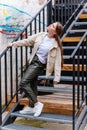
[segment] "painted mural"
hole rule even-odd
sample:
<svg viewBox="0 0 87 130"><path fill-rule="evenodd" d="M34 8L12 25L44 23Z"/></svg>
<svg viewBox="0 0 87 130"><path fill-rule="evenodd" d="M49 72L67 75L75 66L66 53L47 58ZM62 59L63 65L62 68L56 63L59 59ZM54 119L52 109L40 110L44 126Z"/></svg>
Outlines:
<svg viewBox="0 0 87 130"><path fill-rule="evenodd" d="M6 39L11 39L11 38L16 36L17 35L19 31L21 31L24 26L31 20L39 9L45 4L46 0L0 0L0 42L6 43L5 42L7 41L8 42L10 41Z"/></svg>

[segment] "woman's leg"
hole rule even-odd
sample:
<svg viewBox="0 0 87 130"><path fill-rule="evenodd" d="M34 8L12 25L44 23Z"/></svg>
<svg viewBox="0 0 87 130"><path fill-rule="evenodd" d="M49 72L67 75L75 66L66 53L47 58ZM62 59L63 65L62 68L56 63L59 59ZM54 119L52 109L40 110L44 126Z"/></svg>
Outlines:
<svg viewBox="0 0 87 130"><path fill-rule="evenodd" d="M24 91L26 96L29 98L29 102L31 103L29 103L30 107L34 107L34 105L37 101L37 77L41 72L44 68L44 66L39 60L37 56L35 56L33 60L27 70L21 81L20 86L22 91Z"/></svg>
<svg viewBox="0 0 87 130"><path fill-rule="evenodd" d="M37 87L37 82L38 84L37 78L39 77L35 77L30 83L32 90L33 88L33 93L34 91L36 98L38 94Z"/></svg>

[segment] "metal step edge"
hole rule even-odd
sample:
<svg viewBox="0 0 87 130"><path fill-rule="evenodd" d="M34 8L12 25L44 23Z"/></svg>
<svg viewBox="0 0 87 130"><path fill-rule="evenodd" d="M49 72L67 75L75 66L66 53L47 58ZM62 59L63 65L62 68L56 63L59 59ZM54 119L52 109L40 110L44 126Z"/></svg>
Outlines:
<svg viewBox="0 0 87 130"><path fill-rule="evenodd" d="M38 86L38 91L43 92L58 92L67 93L65 92L70 93L74 92L73 91L73 85L72 88L58 88L60 87L57 88L45 86ZM80 92L82 92L82 89L80 89ZM77 93L77 90L75 90L75 93ZM84 91L85 93L85 90Z"/></svg>
<svg viewBox="0 0 87 130"><path fill-rule="evenodd" d="M81 59L85 58L83 59L86 59L86 56L84 56L84 57L80 55L79 58ZM75 58L76 59L79 57L76 55Z"/></svg>
<svg viewBox="0 0 87 130"><path fill-rule="evenodd" d="M0 130L47 130L49 129L42 128L38 128L30 126L22 125L14 124L10 124L2 127L0 127Z"/></svg>
<svg viewBox="0 0 87 130"><path fill-rule="evenodd" d="M71 57L70 56L72 55L63 55L63 58L66 59L70 59Z"/></svg>
<svg viewBox="0 0 87 130"><path fill-rule="evenodd" d="M83 9L83 13L87 13L87 7L86 7ZM87 6L87 5L86 5Z"/></svg>
<svg viewBox="0 0 87 130"><path fill-rule="evenodd" d="M87 22L75 22L75 26L86 25L87 25Z"/></svg>
<svg viewBox="0 0 87 130"><path fill-rule="evenodd" d="M71 92L72 94L72 88L62 88L58 86L58 88L45 86L38 86L38 91L45 92L62 92L66 93L67 92Z"/></svg>
<svg viewBox="0 0 87 130"><path fill-rule="evenodd" d="M84 34L87 30L87 29L77 29L79 30L74 29L72 30L70 30L69 33L80 33L84 32Z"/></svg>
<svg viewBox="0 0 87 130"><path fill-rule="evenodd" d="M63 55L63 58L66 59L72 59L71 56L72 55ZM78 58L77 54L75 57L76 60ZM79 56L80 59L82 59L83 57L81 56ZM85 60L86 58L86 56L84 56L84 58Z"/></svg>
<svg viewBox="0 0 87 130"><path fill-rule="evenodd" d="M64 46L61 48L68 50L68 49L71 50L76 48L76 46ZM84 46L84 49L86 49L86 46ZM81 45L80 48L81 49L82 49Z"/></svg>
<svg viewBox="0 0 87 130"><path fill-rule="evenodd" d="M77 47L75 46L64 46L61 48L66 49L70 49L68 50L74 49Z"/></svg>
<svg viewBox="0 0 87 130"><path fill-rule="evenodd" d="M73 81L73 77L71 76L61 76L60 80L63 80L68 81L66 80L70 81ZM41 76L43 75L39 76L38 77L38 81L40 79L44 79L53 80L54 78L54 76L52 76L46 77L45 75ZM79 77L79 80L82 81L82 77ZM78 81L77 77L75 77L75 81ZM86 78L84 76L84 81L86 81Z"/></svg>
<svg viewBox="0 0 87 130"><path fill-rule="evenodd" d="M28 119L38 120L42 120L52 122L64 123L64 124L68 123L71 124L72 122L72 116L68 116L55 114L42 113L39 117L35 117L31 114L32 115L28 114L21 114L17 111L18 112L11 113L11 116L19 117L30 118Z"/></svg>

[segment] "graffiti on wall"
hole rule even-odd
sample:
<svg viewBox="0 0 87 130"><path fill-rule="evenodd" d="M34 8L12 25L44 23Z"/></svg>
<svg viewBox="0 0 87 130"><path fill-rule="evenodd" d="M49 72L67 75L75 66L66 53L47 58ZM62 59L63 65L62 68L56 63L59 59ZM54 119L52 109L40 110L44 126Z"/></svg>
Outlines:
<svg viewBox="0 0 87 130"><path fill-rule="evenodd" d="M47 0L20 0L22 1L18 0L0 0L0 33L12 36L14 36L18 33L17 32L21 31L24 26L33 18L36 13L43 5L46 1Z"/></svg>

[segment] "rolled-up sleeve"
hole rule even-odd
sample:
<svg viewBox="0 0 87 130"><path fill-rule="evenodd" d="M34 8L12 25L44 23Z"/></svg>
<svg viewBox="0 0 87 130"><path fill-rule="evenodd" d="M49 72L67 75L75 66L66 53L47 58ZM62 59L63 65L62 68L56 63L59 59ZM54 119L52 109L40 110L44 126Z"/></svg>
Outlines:
<svg viewBox="0 0 87 130"><path fill-rule="evenodd" d="M35 34L30 36L26 39L20 40L17 41L12 43L12 46L17 47L15 48L22 46L33 46L35 42L36 39L40 33L39 34Z"/></svg>
<svg viewBox="0 0 87 130"><path fill-rule="evenodd" d="M61 51L59 47L57 50L56 60L55 58L54 72L54 81L60 82L58 81L60 81L61 71Z"/></svg>

